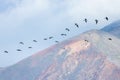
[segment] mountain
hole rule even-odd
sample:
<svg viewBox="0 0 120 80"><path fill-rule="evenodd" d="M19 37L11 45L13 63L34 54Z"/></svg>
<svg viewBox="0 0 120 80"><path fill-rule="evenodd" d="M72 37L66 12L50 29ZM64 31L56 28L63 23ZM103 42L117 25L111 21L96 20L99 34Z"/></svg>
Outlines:
<svg viewBox="0 0 120 80"><path fill-rule="evenodd" d="M111 34L120 38L120 19L119 21L115 21L115 22L110 24L110 25L107 26L100 30L102 30L108 32Z"/></svg>
<svg viewBox="0 0 120 80"><path fill-rule="evenodd" d="M4 69L0 67L0 71L2 71Z"/></svg>
<svg viewBox="0 0 120 80"><path fill-rule="evenodd" d="M0 80L120 80L120 39L103 31L96 30L93 30L89 31L69 39L58 44L52 46L29 57L28 58L21 61L14 65L7 68L0 73Z"/></svg>

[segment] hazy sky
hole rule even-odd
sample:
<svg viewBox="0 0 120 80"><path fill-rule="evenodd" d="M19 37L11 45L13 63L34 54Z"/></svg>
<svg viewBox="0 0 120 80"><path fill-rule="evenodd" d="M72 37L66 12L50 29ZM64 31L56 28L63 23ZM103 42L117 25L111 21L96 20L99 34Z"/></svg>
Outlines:
<svg viewBox="0 0 120 80"><path fill-rule="evenodd" d="M50 46L53 45L55 40L57 40L61 41L71 37L79 34L82 32L92 29L99 29L110 23L119 19L120 19L120 0L0 0L0 67L4 67L9 66L33 54ZM52 40L48 41L44 41L42 38L52 36L56 37ZM61 33L67 33L68 37L65 38L60 36ZM95 26L94 19L99 19L99 24ZM70 28L72 32L67 32L64 30L66 27ZM83 23L84 18L88 18L88 24ZM78 30L74 25L74 23L78 23L80 27ZM22 41L26 44L23 46L18 44L21 40ZM108 22L104 19L107 15L110 19ZM18 52L15 50L19 48L23 50L22 52ZM38 40L38 43L33 43L32 40L34 39ZM4 53L3 54L4 50L8 50L9 52L8 54ZM28 49L29 45L33 47L33 49Z"/></svg>

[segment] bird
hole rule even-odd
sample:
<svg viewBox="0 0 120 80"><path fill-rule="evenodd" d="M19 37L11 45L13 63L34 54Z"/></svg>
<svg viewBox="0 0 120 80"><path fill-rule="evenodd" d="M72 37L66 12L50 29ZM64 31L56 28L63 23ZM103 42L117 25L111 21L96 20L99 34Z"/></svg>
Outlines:
<svg viewBox="0 0 120 80"><path fill-rule="evenodd" d="M20 42L18 43L24 45L24 43L22 42Z"/></svg>
<svg viewBox="0 0 120 80"><path fill-rule="evenodd" d="M17 51L23 51L21 49L17 49Z"/></svg>
<svg viewBox="0 0 120 80"><path fill-rule="evenodd" d="M96 19L95 18L95 23L98 24L98 20Z"/></svg>
<svg viewBox="0 0 120 80"><path fill-rule="evenodd" d="M54 41L57 43L59 43L59 41Z"/></svg>
<svg viewBox="0 0 120 80"><path fill-rule="evenodd" d="M30 49L33 47L28 47Z"/></svg>
<svg viewBox="0 0 120 80"><path fill-rule="evenodd" d="M109 38L107 39L111 40L113 39Z"/></svg>
<svg viewBox="0 0 120 80"><path fill-rule="evenodd" d="M61 34L61 36L67 36L67 34Z"/></svg>
<svg viewBox="0 0 120 80"><path fill-rule="evenodd" d="M33 42L37 42L37 40L33 40Z"/></svg>
<svg viewBox="0 0 120 80"><path fill-rule="evenodd" d="M4 53L8 53L8 51L4 51Z"/></svg>
<svg viewBox="0 0 120 80"><path fill-rule="evenodd" d="M52 37L52 36L48 38L50 39L54 38Z"/></svg>
<svg viewBox="0 0 120 80"><path fill-rule="evenodd" d="M71 30L67 28L64 30L69 31Z"/></svg>
<svg viewBox="0 0 120 80"><path fill-rule="evenodd" d="M76 22L75 25L78 29L79 27L79 26Z"/></svg>
<svg viewBox="0 0 120 80"><path fill-rule="evenodd" d="M47 38L44 38L44 40L47 40Z"/></svg>
<svg viewBox="0 0 120 80"><path fill-rule="evenodd" d="M106 17L104 18L108 21L109 20L108 17Z"/></svg>
<svg viewBox="0 0 120 80"><path fill-rule="evenodd" d="M84 40L87 42L88 42L88 40Z"/></svg>
<svg viewBox="0 0 120 80"><path fill-rule="evenodd" d="M86 24L88 20L85 18L84 20Z"/></svg>

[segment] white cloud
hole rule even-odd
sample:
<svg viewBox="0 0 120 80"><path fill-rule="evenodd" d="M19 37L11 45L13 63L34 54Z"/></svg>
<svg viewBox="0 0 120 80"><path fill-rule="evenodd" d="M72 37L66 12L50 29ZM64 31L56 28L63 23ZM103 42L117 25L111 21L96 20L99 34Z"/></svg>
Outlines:
<svg viewBox="0 0 120 80"><path fill-rule="evenodd" d="M119 3L120 5L120 0L70 0L72 1L67 0L66 2L68 5L67 4L68 8L68 13L73 16L73 15L78 17L79 16L84 16L99 17L99 16L101 17L104 16L102 17L106 16L115 17L113 18L119 17L120 11L119 7L120 7Z"/></svg>
<svg viewBox="0 0 120 80"><path fill-rule="evenodd" d="M46 0L23 0L19 3L15 1L17 0L12 0L13 2L16 6L12 8L9 8L7 11L0 13L0 21L1 25L0 23L1 26L0 27L6 28L7 26L7 28L11 27L11 29L13 25L14 27L19 25L25 21L23 20L27 20L25 19L35 16L33 15L37 15L45 10L49 8L49 2Z"/></svg>

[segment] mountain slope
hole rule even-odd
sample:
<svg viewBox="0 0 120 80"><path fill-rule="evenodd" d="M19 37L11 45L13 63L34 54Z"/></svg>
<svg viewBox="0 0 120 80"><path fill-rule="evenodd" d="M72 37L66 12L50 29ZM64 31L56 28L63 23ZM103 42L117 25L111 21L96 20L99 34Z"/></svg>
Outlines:
<svg viewBox="0 0 120 80"><path fill-rule="evenodd" d="M117 38L105 32L96 30L91 30L80 35L72 38L61 43L55 45L30 57L12 66L11 66L4 70L0 74L0 80L120 80L120 48L119 50L120 44L120 39Z"/></svg>
<svg viewBox="0 0 120 80"><path fill-rule="evenodd" d="M118 21L117 21L107 26L100 30L102 30L108 32L111 34L116 36L120 38L120 20Z"/></svg>

